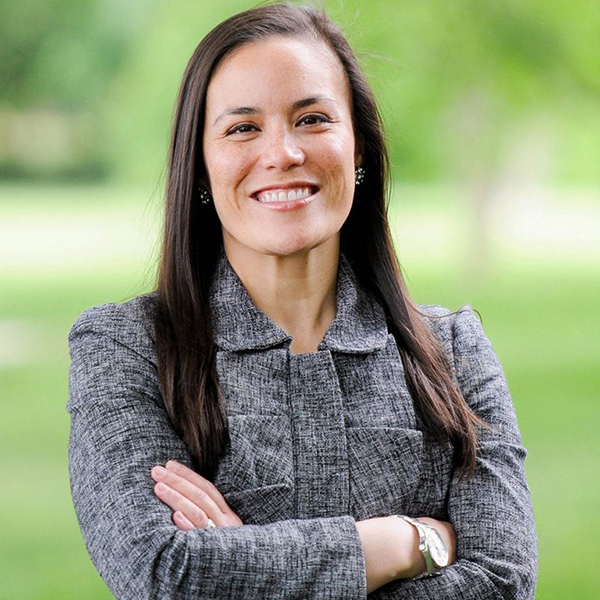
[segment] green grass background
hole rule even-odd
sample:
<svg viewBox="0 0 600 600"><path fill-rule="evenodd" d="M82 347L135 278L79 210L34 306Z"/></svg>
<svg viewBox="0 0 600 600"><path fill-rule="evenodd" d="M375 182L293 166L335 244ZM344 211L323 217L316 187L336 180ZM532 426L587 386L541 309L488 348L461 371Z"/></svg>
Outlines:
<svg viewBox="0 0 600 600"><path fill-rule="evenodd" d="M10 186L0 185L0 233L14 236L18 256L6 259L7 243L5 236L4 257L0 257L0 348L4 361L0 366L0 449L3 467L0 488L0 599L38 600L107 599L110 595L88 559L70 500L67 466L68 416L64 408L68 394L68 330L81 311L101 302L125 300L152 287L152 264L160 203L156 194L115 188ZM597 512L599 494L597 450L600 347L600 279L595 261L548 254L546 261L503 251L501 240L492 248L486 270L473 276L462 243L438 246L426 257L410 247L408 234L424 211L445 218L451 227L460 227L462 216L440 200L424 208L399 189L393 211L394 223L398 223L398 243L412 293L420 303L441 303L454 309L468 302L481 312L486 330L505 367L529 456L526 462L538 528L540 555L538 600L588 600L599 596L594 564L600 530ZM85 236L73 243L74 233L93 231L96 224L101 232L95 244ZM424 195L436 197L434 188Z"/></svg>

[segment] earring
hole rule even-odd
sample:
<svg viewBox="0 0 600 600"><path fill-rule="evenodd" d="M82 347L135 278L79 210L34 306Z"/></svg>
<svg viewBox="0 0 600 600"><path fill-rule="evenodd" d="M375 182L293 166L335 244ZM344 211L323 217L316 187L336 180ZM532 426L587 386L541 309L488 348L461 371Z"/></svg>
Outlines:
<svg viewBox="0 0 600 600"><path fill-rule="evenodd" d="M199 186L198 191L199 189L200 200L203 205L206 205L210 203L211 199L211 197L208 191L203 186Z"/></svg>
<svg viewBox="0 0 600 600"><path fill-rule="evenodd" d="M357 186L362 184L364 180L365 174L365 170L363 167L359 166L355 168L355 185Z"/></svg>

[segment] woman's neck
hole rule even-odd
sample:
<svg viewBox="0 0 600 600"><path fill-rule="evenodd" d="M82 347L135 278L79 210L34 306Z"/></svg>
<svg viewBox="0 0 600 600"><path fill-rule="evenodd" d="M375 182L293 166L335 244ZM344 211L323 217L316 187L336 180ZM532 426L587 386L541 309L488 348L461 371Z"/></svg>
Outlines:
<svg viewBox="0 0 600 600"><path fill-rule="evenodd" d="M264 254L229 243L225 239L225 251L229 261L248 292L255 305L261 310L283 330L293 338L291 349L293 353L315 352L326 331L336 314L336 292L339 257L339 239L333 239L311 250L286 256Z"/></svg>

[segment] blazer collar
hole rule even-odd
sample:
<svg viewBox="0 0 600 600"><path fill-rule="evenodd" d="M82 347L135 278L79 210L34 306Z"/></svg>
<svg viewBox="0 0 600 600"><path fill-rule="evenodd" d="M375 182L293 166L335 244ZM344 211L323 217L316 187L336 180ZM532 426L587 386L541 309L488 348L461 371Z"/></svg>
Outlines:
<svg viewBox="0 0 600 600"><path fill-rule="evenodd" d="M292 338L255 305L227 258L225 252L221 250L212 281L210 295L215 341L220 348L233 351L258 350L283 345L288 348ZM386 347L388 332L384 310L378 302L359 287L355 274L346 258L341 253L339 263L337 285L337 315L328 328L318 350L328 350L348 353L366 353Z"/></svg>

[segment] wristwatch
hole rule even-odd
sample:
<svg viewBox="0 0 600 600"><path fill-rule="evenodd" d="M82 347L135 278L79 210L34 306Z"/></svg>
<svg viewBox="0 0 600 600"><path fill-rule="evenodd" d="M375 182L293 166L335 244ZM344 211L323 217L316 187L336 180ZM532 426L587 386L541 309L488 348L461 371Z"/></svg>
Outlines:
<svg viewBox="0 0 600 600"><path fill-rule="evenodd" d="M402 515L395 515L413 525L417 530L419 537L419 550L425 559L426 565L426 572L414 578L417 579L424 577L429 577L442 574L448 565L449 559L449 554L445 543L436 529L430 525L417 519Z"/></svg>

